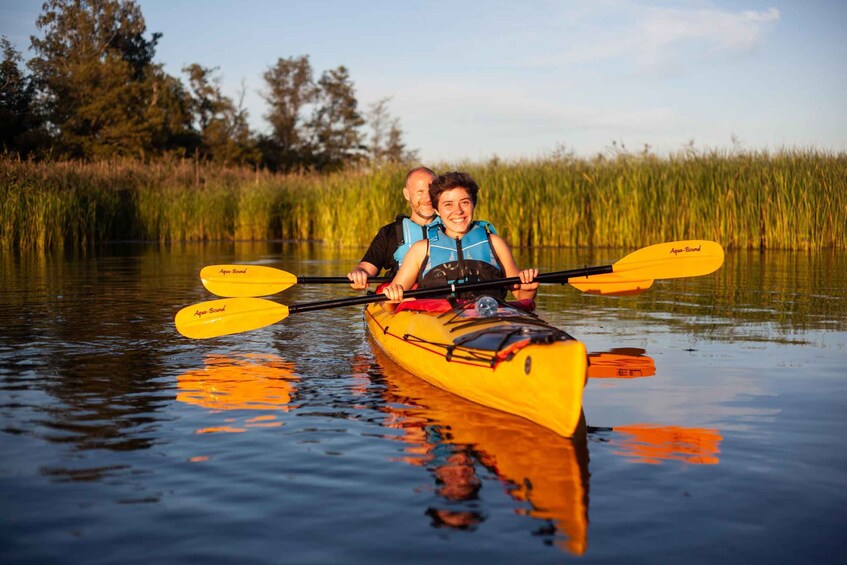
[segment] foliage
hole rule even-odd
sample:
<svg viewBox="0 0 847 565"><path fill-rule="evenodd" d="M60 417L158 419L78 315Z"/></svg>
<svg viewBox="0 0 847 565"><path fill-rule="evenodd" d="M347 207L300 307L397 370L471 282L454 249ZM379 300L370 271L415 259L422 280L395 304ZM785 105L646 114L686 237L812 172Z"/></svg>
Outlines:
<svg viewBox="0 0 847 565"><path fill-rule="evenodd" d="M214 75L216 69L205 68L195 62L182 70L188 75L191 94L189 104L196 123L194 125L199 131L199 142L195 148L203 157L225 165L257 163L258 153L254 142L250 139L250 133L247 121L247 112L243 107L243 88L238 106L220 91L220 77Z"/></svg>
<svg viewBox="0 0 847 565"><path fill-rule="evenodd" d="M379 167L386 163L400 163L418 161L417 152L408 150L402 138L402 132L398 118L392 118L388 109L389 98L383 98L370 105L367 114L367 121L371 130L368 149L370 162L374 167Z"/></svg>
<svg viewBox="0 0 847 565"><path fill-rule="evenodd" d="M346 165L358 163L363 159L364 149L360 128L365 123L357 109L354 87L347 70L344 66L324 72L318 82L315 107L311 119L307 125L311 136L310 143L311 157L316 169L320 171L329 171L341 169Z"/></svg>
<svg viewBox="0 0 847 565"><path fill-rule="evenodd" d="M131 155L143 157L153 145L153 132L148 117L159 112L152 61L160 34L155 34L149 40L144 37L146 26L139 7L132 3L113 0L48 0L35 25L45 33L43 38L32 37L32 47L36 54L29 63L43 91L48 119L56 131L57 140L63 152L70 156L110 157L117 155Z"/></svg>
<svg viewBox="0 0 847 565"><path fill-rule="evenodd" d="M346 68L342 66L322 73L316 83L313 78L313 71L307 55L294 58L281 58L263 74L267 87L265 98L271 108L266 117L273 127L273 134L261 141L267 167L285 172L307 169L328 172L362 163L366 153L361 129L365 122L359 111L353 83Z"/></svg>
<svg viewBox="0 0 847 565"><path fill-rule="evenodd" d="M279 58L276 64L265 72L263 77L267 85L267 90L264 95L270 109L266 117L272 128L272 135L260 140L265 158L265 164L273 170L291 171L303 165L308 154L308 134L304 131L303 116L306 107L315 101L317 91L313 79L313 72L307 54L294 58Z"/></svg>
<svg viewBox="0 0 847 565"><path fill-rule="evenodd" d="M139 3L131 0L47 0L35 24L42 35L30 38L34 56L28 63L32 76L25 76L19 67L21 56L4 37L2 45L0 116L3 149L20 155L94 160L130 157L145 160L175 155L226 165L248 165L282 172L309 171L329 172L367 163L362 131L365 121L359 113L352 79L344 66L322 73L316 82L307 55L281 59L264 74L271 134L257 135L249 130L243 87L235 100L223 93L217 69L194 63L186 66L187 84L167 74L154 59L161 33L148 34ZM394 121L389 137L397 155L403 154L402 132Z"/></svg>
<svg viewBox="0 0 847 565"><path fill-rule="evenodd" d="M0 44L3 54L3 59L0 63L0 147L5 150L16 148L22 155L27 156L36 152L47 145L46 141L47 133L43 127L44 123L37 106L35 85L30 77L24 75L19 67L21 56L13 47L6 37L1 37Z"/></svg>

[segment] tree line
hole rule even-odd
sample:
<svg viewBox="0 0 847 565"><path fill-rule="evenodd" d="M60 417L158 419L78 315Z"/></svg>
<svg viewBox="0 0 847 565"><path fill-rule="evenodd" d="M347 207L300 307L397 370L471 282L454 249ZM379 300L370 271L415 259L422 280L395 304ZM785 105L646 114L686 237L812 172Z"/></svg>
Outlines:
<svg viewBox="0 0 847 565"><path fill-rule="evenodd" d="M36 22L40 35L31 37L32 58L24 65L22 55L5 36L0 39L0 143L3 151L29 158L92 160L125 157L147 160L167 155L200 159L227 165L256 166L282 172L311 170L325 172L356 166L415 160L415 152L407 149L398 119L390 116L387 97L370 105L366 111L360 110L348 69L342 66L316 74L307 55L281 58L263 73L268 133L251 132L243 102L245 91L243 85L236 100L222 93L219 69L194 63L182 68L183 78L169 75L154 59L161 32L148 35L141 8L132 0L46 0Z"/></svg>

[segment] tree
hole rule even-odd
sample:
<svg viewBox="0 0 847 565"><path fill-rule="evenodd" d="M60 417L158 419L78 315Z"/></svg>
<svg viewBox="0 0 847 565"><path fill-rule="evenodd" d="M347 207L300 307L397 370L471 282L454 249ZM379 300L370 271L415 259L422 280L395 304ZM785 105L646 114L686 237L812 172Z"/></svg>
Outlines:
<svg viewBox="0 0 847 565"><path fill-rule="evenodd" d="M214 75L218 68L206 68L196 63L183 68L189 79L191 111L195 125L199 132L199 143L197 148L201 150L204 157L225 164L253 162L257 160L256 152L247 121L247 112L243 105L244 90L243 85L238 105L221 92L221 78Z"/></svg>
<svg viewBox="0 0 847 565"><path fill-rule="evenodd" d="M335 170L357 163L364 157L365 149L360 128L366 123L357 110L357 103L354 87L347 70L343 65L333 70L325 71L318 82L318 90L312 118L308 125L311 135L310 145L311 157L316 168L323 171Z"/></svg>
<svg viewBox="0 0 847 565"><path fill-rule="evenodd" d="M248 113L243 103L245 90L243 83L239 95L239 101L236 105L229 97L221 97L217 112L204 131L203 139L213 160L223 164L255 164L260 160L256 144L250 133L248 122Z"/></svg>
<svg viewBox="0 0 847 565"><path fill-rule="evenodd" d="M393 163L398 163L418 161L418 154L417 150L409 150L403 140L403 132L400 126L399 118L393 118L389 129L387 142L385 152L387 161Z"/></svg>
<svg viewBox="0 0 847 565"><path fill-rule="evenodd" d="M188 77L188 82L190 90L191 110L195 126L202 134L220 113L223 106L229 102L222 94L220 90L220 78L213 75L218 68L207 68L195 63L181 69Z"/></svg>
<svg viewBox="0 0 847 565"><path fill-rule="evenodd" d="M403 135L398 118L392 118L388 110L388 103L391 99L386 97L370 105L366 115L371 132L369 149L369 156L372 166L379 167L386 163L397 163L413 161L417 159L417 152L407 150L403 139Z"/></svg>
<svg viewBox="0 0 847 565"><path fill-rule="evenodd" d="M152 63L160 33L154 33L151 39L145 39L146 25L140 8L131 0L47 0L35 25L45 34L42 38L31 37L32 47L36 54L29 64L43 92L47 118L55 130L60 147L69 155L79 157L99 157L124 154L142 156L154 147L156 124L150 120L150 112L162 99L162 71ZM173 84L164 84L173 94Z"/></svg>
<svg viewBox="0 0 847 565"><path fill-rule="evenodd" d="M153 95L147 108L145 118L151 133L151 151L158 154L174 151L183 156L193 153L195 148L200 144L199 136L193 128L193 117L191 111L191 97L180 80L167 74L158 66L154 66L152 72L153 79L152 86Z"/></svg>
<svg viewBox="0 0 847 565"><path fill-rule="evenodd" d="M8 38L4 36L0 39L0 48L3 54L3 59L0 63L0 151L15 151L24 156L29 155L47 146L47 134L37 108L35 86L30 77L23 74L19 66L22 60L21 54L14 48Z"/></svg>
<svg viewBox="0 0 847 565"><path fill-rule="evenodd" d="M272 128L272 135L261 140L266 163L274 168L289 171L304 165L307 158L307 142L310 135L304 130L303 117L306 108L314 102L317 91L312 76L312 68L307 55L297 57L279 58L276 64L263 74L268 89L263 95L271 109L265 116Z"/></svg>
<svg viewBox="0 0 847 565"><path fill-rule="evenodd" d="M371 163L374 167L379 167L387 161L385 148L388 135L387 129L389 125L390 118L387 106L390 98L386 97L379 100L369 106L369 110L366 114L368 124L371 130L369 150L369 155Z"/></svg>

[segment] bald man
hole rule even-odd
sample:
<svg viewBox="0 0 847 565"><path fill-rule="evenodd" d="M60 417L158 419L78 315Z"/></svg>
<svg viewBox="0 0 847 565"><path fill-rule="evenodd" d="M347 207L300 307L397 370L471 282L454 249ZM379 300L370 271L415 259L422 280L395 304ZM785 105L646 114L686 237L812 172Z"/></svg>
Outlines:
<svg viewBox="0 0 847 565"><path fill-rule="evenodd" d="M437 176L430 168L418 167L407 172L403 194L411 209L410 216L400 215L391 223L380 228L359 264L346 276L351 282L351 288L362 291L368 287L368 278L376 276L383 270L387 271L387 276L393 277L402 262L404 256L413 243L427 237L427 227L438 221L429 197L429 184Z"/></svg>

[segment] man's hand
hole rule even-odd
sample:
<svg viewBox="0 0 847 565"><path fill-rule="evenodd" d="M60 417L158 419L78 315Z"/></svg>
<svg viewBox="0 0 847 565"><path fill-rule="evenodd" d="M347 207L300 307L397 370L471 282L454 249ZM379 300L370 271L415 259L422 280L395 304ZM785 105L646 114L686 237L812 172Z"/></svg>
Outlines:
<svg viewBox="0 0 847 565"><path fill-rule="evenodd" d="M369 285L368 282L369 273L363 269L357 268L347 274L347 278L351 281L350 285L353 290L363 290L367 289Z"/></svg>

